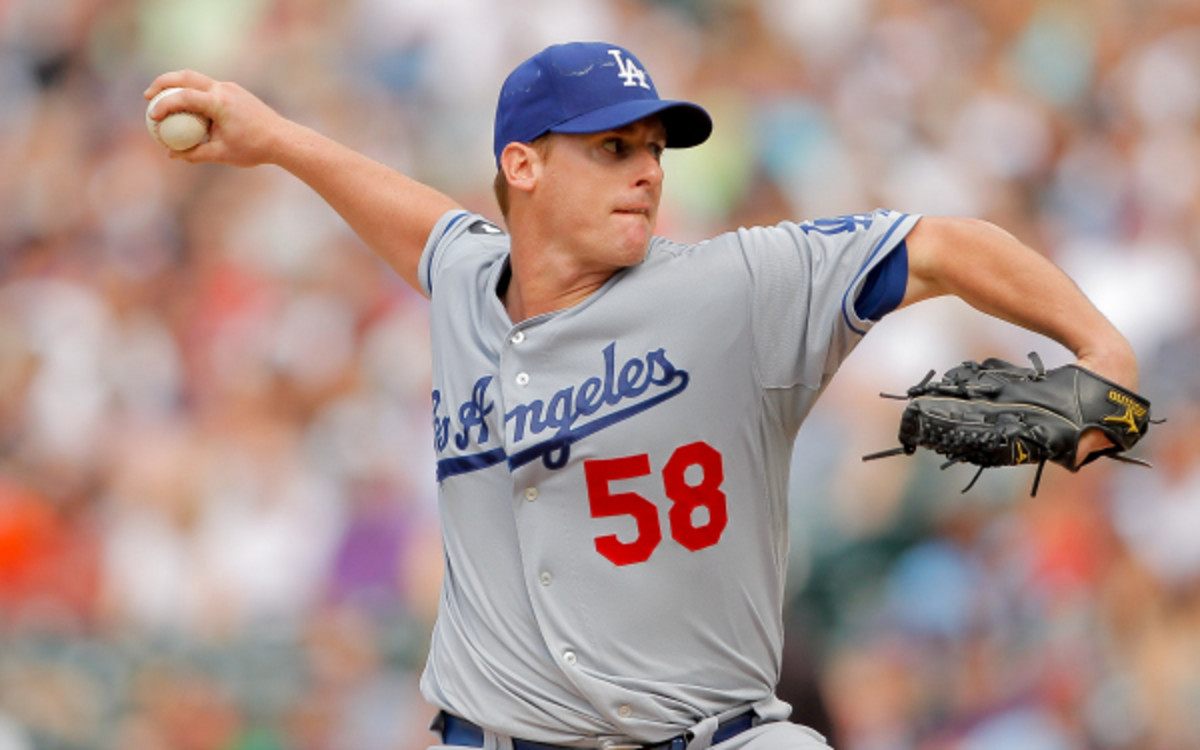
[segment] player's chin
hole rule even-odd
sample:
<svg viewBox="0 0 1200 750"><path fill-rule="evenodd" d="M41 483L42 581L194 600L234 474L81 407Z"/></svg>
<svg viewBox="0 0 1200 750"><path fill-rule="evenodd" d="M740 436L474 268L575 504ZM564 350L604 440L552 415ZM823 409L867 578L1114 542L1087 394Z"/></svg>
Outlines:
<svg viewBox="0 0 1200 750"><path fill-rule="evenodd" d="M653 234L655 223L655 216L650 213L617 211L613 213L616 221L616 234L623 239L622 246L640 248L640 252L644 253Z"/></svg>
<svg viewBox="0 0 1200 750"><path fill-rule="evenodd" d="M645 259L649 246L650 237L648 233L640 236L626 236L615 250L619 257L614 257L615 265L626 267L639 264Z"/></svg>

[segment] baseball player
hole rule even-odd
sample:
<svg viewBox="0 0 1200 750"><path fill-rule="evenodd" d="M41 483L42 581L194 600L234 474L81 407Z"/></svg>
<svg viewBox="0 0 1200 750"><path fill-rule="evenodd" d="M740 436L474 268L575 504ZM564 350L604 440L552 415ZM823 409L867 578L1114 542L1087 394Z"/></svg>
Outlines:
<svg viewBox="0 0 1200 750"><path fill-rule="evenodd" d="M147 99L168 85L186 88L153 112L198 111L214 121L211 141L175 157L196 162L280 165L317 191L384 260L430 299L433 352L432 418L445 554L445 578L421 690L439 713L433 728L443 745L501 750L545 750L556 747L756 750L827 747L819 733L787 721L791 708L775 696L781 656L788 474L792 443L800 424L842 361L880 316L921 299L952 292L986 312L1049 336L1073 351L1082 365L1135 388L1138 368L1129 343L1057 267L998 228L980 221L918 217L887 210L732 231L697 244L681 244L653 235L664 182L663 149L697 146L711 134L711 117L697 104L660 98L648 71L630 51L609 43L571 43L546 48L515 68L501 90L496 116L494 152L506 229L462 209L451 199L277 114L241 87L188 71L164 74L146 91Z"/></svg>

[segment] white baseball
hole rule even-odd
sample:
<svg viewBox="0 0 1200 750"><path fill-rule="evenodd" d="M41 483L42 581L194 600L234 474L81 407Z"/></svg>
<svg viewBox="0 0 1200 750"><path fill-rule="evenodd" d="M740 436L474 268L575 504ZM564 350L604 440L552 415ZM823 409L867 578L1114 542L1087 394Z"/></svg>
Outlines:
<svg viewBox="0 0 1200 750"><path fill-rule="evenodd" d="M209 119L198 114L190 112L175 112L158 121L153 120L150 116L158 102L167 96L179 92L181 88L166 88L154 96L148 104L146 112L146 125L152 136L161 144L167 148L176 151L184 151L192 148L207 140L210 124Z"/></svg>

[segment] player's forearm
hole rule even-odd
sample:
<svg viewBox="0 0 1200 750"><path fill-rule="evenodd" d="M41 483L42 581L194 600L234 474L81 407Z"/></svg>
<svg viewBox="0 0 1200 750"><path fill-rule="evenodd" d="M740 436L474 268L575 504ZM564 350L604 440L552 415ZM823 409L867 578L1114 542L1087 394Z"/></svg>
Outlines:
<svg viewBox="0 0 1200 750"><path fill-rule="evenodd" d="M418 289L417 268L419 258L431 230L441 216L457 205L449 197L389 167L352 150L308 128L291 123L279 135L278 144L271 149L269 161L283 168L304 182L332 206L366 244L411 284Z"/></svg>
<svg viewBox="0 0 1200 750"><path fill-rule="evenodd" d="M143 94L149 101L166 88L177 87L181 90L157 102L150 117L157 121L174 112L192 112L202 115L213 123L207 140L194 148L172 152L172 158L193 162L210 162L249 167L270 163L283 167L309 185L340 214L367 244L413 286L418 286L417 267L427 237L441 215L456 205L452 199L277 113L256 96L236 83L218 81L192 70L168 72L156 78Z"/></svg>
<svg viewBox="0 0 1200 750"><path fill-rule="evenodd" d="M994 225L973 220L922 218L908 239L910 270L909 290L904 303L943 294L954 294L981 311L1051 338L1072 351L1081 365L1135 390L1138 384L1137 360L1128 341L1065 273L1046 258Z"/></svg>

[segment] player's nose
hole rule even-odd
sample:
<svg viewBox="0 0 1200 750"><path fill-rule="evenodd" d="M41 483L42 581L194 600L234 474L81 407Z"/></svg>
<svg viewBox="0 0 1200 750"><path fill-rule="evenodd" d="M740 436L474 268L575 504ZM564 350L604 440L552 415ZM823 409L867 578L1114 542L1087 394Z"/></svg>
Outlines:
<svg viewBox="0 0 1200 750"><path fill-rule="evenodd" d="M644 184L657 189L663 182L665 175L659 157L659 151L652 147L647 147L638 150L636 160L638 185Z"/></svg>

